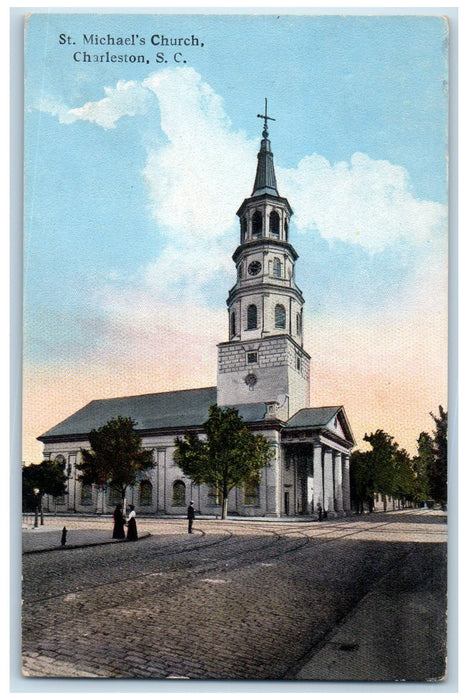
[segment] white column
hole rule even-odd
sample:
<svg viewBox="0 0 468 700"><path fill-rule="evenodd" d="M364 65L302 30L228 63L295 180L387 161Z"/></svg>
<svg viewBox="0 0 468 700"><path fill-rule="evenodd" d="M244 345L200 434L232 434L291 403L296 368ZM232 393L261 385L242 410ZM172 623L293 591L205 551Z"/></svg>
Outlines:
<svg viewBox="0 0 468 700"><path fill-rule="evenodd" d="M350 459L349 455L342 455L342 478L343 500L343 508L345 512L351 512L350 491L350 478L349 474L350 466Z"/></svg>
<svg viewBox="0 0 468 700"><path fill-rule="evenodd" d="M324 450L324 510L330 514L334 515L334 504L333 481L333 454L331 448L325 447Z"/></svg>
<svg viewBox="0 0 468 700"><path fill-rule="evenodd" d="M343 496L342 473L342 462L341 453L336 451L334 454L334 470L335 502L335 507L337 512L343 513Z"/></svg>
<svg viewBox="0 0 468 700"><path fill-rule="evenodd" d="M314 482L313 463L313 459L309 452L306 456L306 473L307 489L307 505L306 512L309 514L313 512L314 492Z"/></svg>
<svg viewBox="0 0 468 700"><path fill-rule="evenodd" d="M322 466L322 447L320 443L316 441L313 448L313 466L314 488L314 509L316 513L319 506L324 510L324 496L323 489Z"/></svg>
<svg viewBox="0 0 468 700"><path fill-rule="evenodd" d="M274 454L264 471L265 479L265 509L267 514L273 515L279 517L281 510L281 488L282 482L281 477L283 468L283 464L287 457L284 450L278 442L274 441L269 443L274 450Z"/></svg>

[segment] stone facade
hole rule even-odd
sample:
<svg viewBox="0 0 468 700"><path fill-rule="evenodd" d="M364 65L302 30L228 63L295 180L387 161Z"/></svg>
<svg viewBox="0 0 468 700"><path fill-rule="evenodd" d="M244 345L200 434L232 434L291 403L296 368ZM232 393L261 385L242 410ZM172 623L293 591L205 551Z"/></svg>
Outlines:
<svg viewBox="0 0 468 700"><path fill-rule="evenodd" d="M225 405L264 402L277 404L278 410L277 416L285 420L302 408L309 405L310 367L310 356L287 335L258 339L247 342L235 342L223 343L218 346L218 405Z"/></svg>

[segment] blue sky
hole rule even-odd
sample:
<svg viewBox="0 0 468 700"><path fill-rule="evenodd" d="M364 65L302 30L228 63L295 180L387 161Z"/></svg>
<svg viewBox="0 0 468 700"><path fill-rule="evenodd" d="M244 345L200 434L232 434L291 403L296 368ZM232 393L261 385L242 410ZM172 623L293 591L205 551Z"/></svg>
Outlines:
<svg viewBox="0 0 468 700"><path fill-rule="evenodd" d="M256 117L267 95L273 121L270 130L280 193L288 198L295 212L292 238L299 255L297 280L304 293L310 329L333 319L350 327L384 324L386 329L419 318L422 346L444 337L446 268L447 66L445 20L436 17L121 15L32 15L26 24L25 141L25 360L33 369L67 367L72 378L76 369L117 347L125 318L125 332L138 334L138 318L172 333L180 332L180 319L189 307L196 318L224 319L226 294L235 279L231 255L239 239L235 211L251 190L262 124ZM73 52L143 54L148 63L86 63L73 61ZM158 50L149 39L155 34L171 37L197 37L205 46L166 47L167 63L155 63ZM83 34L145 38L145 46L83 46ZM70 36L76 44L60 44L60 35ZM172 61L177 50L186 64ZM440 342L429 365L433 368Z"/></svg>

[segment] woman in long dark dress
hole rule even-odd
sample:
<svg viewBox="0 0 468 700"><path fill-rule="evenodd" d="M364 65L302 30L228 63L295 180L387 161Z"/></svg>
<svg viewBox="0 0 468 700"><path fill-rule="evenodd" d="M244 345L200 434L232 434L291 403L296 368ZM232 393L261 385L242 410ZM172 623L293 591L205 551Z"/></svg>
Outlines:
<svg viewBox="0 0 468 700"><path fill-rule="evenodd" d="M122 512L122 507L119 503L115 509L113 514L114 526L112 538L115 539L125 539L125 533L124 529L125 519Z"/></svg>
<svg viewBox="0 0 468 700"><path fill-rule="evenodd" d="M130 510L127 521L127 540L135 541L138 540L137 528L136 523L136 514L134 509L134 505L130 505Z"/></svg>

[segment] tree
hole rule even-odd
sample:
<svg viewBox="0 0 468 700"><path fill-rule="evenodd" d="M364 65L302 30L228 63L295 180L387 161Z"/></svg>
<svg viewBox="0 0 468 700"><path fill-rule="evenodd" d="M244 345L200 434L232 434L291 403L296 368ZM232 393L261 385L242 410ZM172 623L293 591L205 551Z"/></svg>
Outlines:
<svg viewBox="0 0 468 700"><path fill-rule="evenodd" d="M434 458L434 447L432 437L426 432L421 432L417 441L418 447L418 454L414 457L413 462L414 469L417 475L416 485L417 493L417 500L423 503L427 501L430 496L430 489L429 478L433 468Z"/></svg>
<svg viewBox="0 0 468 700"><path fill-rule="evenodd" d="M403 501L413 501L417 500L417 474L413 466L413 462L406 450L402 449L396 449L394 457L394 482L391 496L392 495Z"/></svg>
<svg viewBox="0 0 468 700"><path fill-rule="evenodd" d="M381 493L384 500L384 506L386 510L386 500L388 496L395 498L407 500L414 500L417 490L417 474L413 467L412 461L407 452L399 447L394 438L381 429L379 429L373 433L364 435L364 440L370 444L371 450L364 452L357 451L352 454L350 478L353 497L360 511L362 512L364 501L368 503L369 511L373 510L374 497L375 493Z"/></svg>
<svg viewBox="0 0 468 700"><path fill-rule="evenodd" d="M142 440L135 428L136 422L129 417L118 416L113 418L100 428L91 431L89 435L90 450L82 449L82 462L79 467L81 471L80 480L83 484L90 485L94 484L101 488L109 485L119 488L123 501L127 487L131 487L136 484L139 474L153 468L152 451L142 448Z"/></svg>
<svg viewBox="0 0 468 700"><path fill-rule="evenodd" d="M370 508L373 501L375 490L374 476L372 469L371 456L370 452L365 452L358 450L351 454L350 467L350 480L351 500L359 513L364 512L364 503L367 502Z"/></svg>
<svg viewBox="0 0 468 700"><path fill-rule="evenodd" d="M384 498L384 507L386 510L386 496L394 496L395 484L395 458L399 445L395 442L394 438L381 429L379 429L369 435L365 434L364 440L370 444L372 448L370 452L370 460L373 477L374 493L381 493Z"/></svg>
<svg viewBox="0 0 468 700"><path fill-rule="evenodd" d="M32 464L23 467L22 472L23 508L32 505L36 513L36 521L37 519L37 509L41 506L41 524L42 522L42 499L45 494L51 495L56 498L66 493L66 489L67 477L61 465L54 461L49 460L45 460L38 464Z"/></svg>
<svg viewBox="0 0 468 700"><path fill-rule="evenodd" d="M437 416L431 412L430 414L436 425L433 438L433 448L434 460L431 466L429 476L430 491L433 499L444 505L447 503L447 441L448 413L439 404L439 415Z"/></svg>
<svg viewBox="0 0 468 700"><path fill-rule="evenodd" d="M196 433L188 433L182 438L176 438L174 460L184 474L196 484L212 485L221 497L222 505L222 519L226 519L228 495L232 488L240 486L255 486L260 483L261 471L268 463L273 454L271 447L264 436L253 434L241 419L236 409L222 409L214 403L209 410L209 417L202 427L207 439L201 440Z"/></svg>

